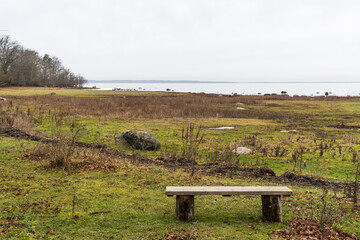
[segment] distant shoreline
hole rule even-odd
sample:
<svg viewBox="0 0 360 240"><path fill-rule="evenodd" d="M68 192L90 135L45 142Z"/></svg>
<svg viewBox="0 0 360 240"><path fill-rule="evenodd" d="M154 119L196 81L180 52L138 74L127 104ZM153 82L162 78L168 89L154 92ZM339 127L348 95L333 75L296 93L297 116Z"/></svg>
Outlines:
<svg viewBox="0 0 360 240"><path fill-rule="evenodd" d="M231 83L233 84L238 82L234 82L224 81L226 82L220 81L206 81L188 80L87 80L88 83L178 83L218 83L216 84L223 83Z"/></svg>
<svg viewBox="0 0 360 240"><path fill-rule="evenodd" d="M360 82L350 81L338 82L330 81L304 82L306 81L268 82L230 82L208 81L186 80L89 80L85 86L86 87L95 88L104 90L123 89L129 89L143 91L185 92L198 93L232 94L245 95L281 94L295 95L316 96L326 95L337 96L360 96Z"/></svg>
<svg viewBox="0 0 360 240"><path fill-rule="evenodd" d="M352 84L359 83L360 85L360 80L358 81L340 81L342 82L336 81L212 81L190 80L87 80L87 83L145 83L149 84L154 83L170 83L168 84L174 83L178 84L185 83L191 83L202 84L200 83L209 84L213 83L216 84L327 84L325 83L338 84L350 83Z"/></svg>

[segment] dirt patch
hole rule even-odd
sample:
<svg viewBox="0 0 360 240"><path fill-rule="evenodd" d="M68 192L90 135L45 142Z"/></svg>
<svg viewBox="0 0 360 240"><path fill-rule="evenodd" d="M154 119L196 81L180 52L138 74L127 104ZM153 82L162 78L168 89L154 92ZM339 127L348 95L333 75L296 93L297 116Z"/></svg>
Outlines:
<svg viewBox="0 0 360 240"><path fill-rule="evenodd" d="M355 130L360 130L360 126L350 125L346 125L342 123L342 124L330 126L328 127L333 128L342 129Z"/></svg>
<svg viewBox="0 0 360 240"><path fill-rule="evenodd" d="M166 163L167 165L176 166L192 166L197 165L197 163L196 161L192 159L188 159L179 157L174 157L166 158L162 157L158 157L154 160L162 163Z"/></svg>
<svg viewBox="0 0 360 240"><path fill-rule="evenodd" d="M72 163L73 167L76 169L82 170L85 171L101 171L112 172L116 170L116 166L111 164L102 164L95 161L86 160L88 161L76 162Z"/></svg>
<svg viewBox="0 0 360 240"><path fill-rule="evenodd" d="M6 127L8 128L0 128L0 136L4 136L17 138L29 140L34 141L41 141L45 143L51 142L53 140L49 140L38 136L34 136L20 130L16 128L10 127Z"/></svg>

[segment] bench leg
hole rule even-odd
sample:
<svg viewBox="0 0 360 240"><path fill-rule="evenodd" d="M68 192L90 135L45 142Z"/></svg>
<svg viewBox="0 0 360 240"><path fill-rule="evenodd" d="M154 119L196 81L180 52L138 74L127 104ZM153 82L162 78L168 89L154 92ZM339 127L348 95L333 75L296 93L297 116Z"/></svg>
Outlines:
<svg viewBox="0 0 360 240"><path fill-rule="evenodd" d="M277 195L263 195L261 196L262 200L262 211L263 219L264 221L275 222L282 222L282 217L281 200L281 196Z"/></svg>
<svg viewBox="0 0 360 240"><path fill-rule="evenodd" d="M176 198L176 211L175 215L176 219L183 221L190 221L194 219L194 195L177 195Z"/></svg>

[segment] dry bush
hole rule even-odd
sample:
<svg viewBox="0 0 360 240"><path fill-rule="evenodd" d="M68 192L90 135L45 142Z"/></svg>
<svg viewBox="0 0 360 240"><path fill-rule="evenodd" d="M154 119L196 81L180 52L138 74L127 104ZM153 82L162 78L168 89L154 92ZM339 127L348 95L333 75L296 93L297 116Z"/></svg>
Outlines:
<svg viewBox="0 0 360 240"><path fill-rule="evenodd" d="M191 124L188 124L186 128L184 126L182 129L181 139L182 141L182 147L181 151L182 153L182 157L185 158L195 160L198 155L199 148L201 143L203 143L205 135L200 133L201 129L201 127L200 127L196 130L194 124L190 123Z"/></svg>
<svg viewBox="0 0 360 240"><path fill-rule="evenodd" d="M209 162L220 163L224 163L232 165L235 164L235 165L239 164L240 156L235 152L234 152L232 148L228 147L222 147L224 148L220 148L220 150L216 150L213 152L209 152L207 157L207 161Z"/></svg>
<svg viewBox="0 0 360 240"><path fill-rule="evenodd" d="M70 170L73 165L72 163L78 153L78 149L73 145L69 144L69 142L65 141L60 141L56 143L50 143L46 145L40 144L36 145L35 147L29 150L25 156L32 160L45 160L48 164L48 168L59 168L65 170Z"/></svg>
<svg viewBox="0 0 360 240"><path fill-rule="evenodd" d="M47 145L47 152L41 147L37 146L37 147L33 149L33 155L44 159L48 161L48 166L51 168L60 168L64 170L69 170L72 166L72 162L75 156L76 150L76 143L79 137L80 132L83 128L75 122L71 122L68 127L65 125L65 121L61 118L54 118L54 121L51 127L53 141ZM65 131L66 128L69 128L70 132Z"/></svg>
<svg viewBox="0 0 360 240"><path fill-rule="evenodd" d="M74 121L67 122L61 118L54 118L55 123L52 129L53 138L57 141L49 145L49 152L47 156L48 166L51 168L60 168L64 170L76 169L85 170L102 170L111 171L115 169L115 166L113 162L109 157L94 150L87 149L83 149L76 146L79 138L84 129L82 125L77 123ZM67 128L70 131L66 131Z"/></svg>
<svg viewBox="0 0 360 240"><path fill-rule="evenodd" d="M286 239L291 239L295 237L307 239L355 239L357 238L338 230L334 227L334 223L339 223L349 217L350 212L336 195L337 194L331 195L327 189L323 189L322 194L318 197L312 194L307 197L307 198L312 204L301 203L305 205L293 204L293 209L297 217L291 223L291 231L278 231L278 237L286 237Z"/></svg>
<svg viewBox="0 0 360 240"><path fill-rule="evenodd" d="M66 170L87 170L94 171L98 170L103 171L114 171L116 168L116 158L100 153L98 149L87 149L78 147L74 148L70 157L64 162L64 154L67 154L68 146L61 145L55 144L38 144L34 147L26 152L25 157L31 160L36 161L44 161L47 163L47 167L54 168L58 168Z"/></svg>
<svg viewBox="0 0 360 240"><path fill-rule="evenodd" d="M0 113L0 126L1 128L12 127L23 130L24 131L30 134L34 134L37 132L33 129L32 124L33 126L30 110L27 111L29 112L19 111L19 109L14 110L16 111L6 110L8 111L1 110Z"/></svg>

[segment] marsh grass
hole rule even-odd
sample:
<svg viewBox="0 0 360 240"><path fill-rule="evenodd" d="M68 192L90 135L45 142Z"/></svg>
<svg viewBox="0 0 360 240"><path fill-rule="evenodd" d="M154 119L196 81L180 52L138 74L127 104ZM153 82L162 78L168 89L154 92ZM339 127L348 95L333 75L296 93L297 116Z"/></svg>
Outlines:
<svg viewBox="0 0 360 240"><path fill-rule="evenodd" d="M37 239L45 238L80 239L91 237L101 239L159 239L175 237L195 237L199 239L257 239L268 239L275 230L289 228L286 224L298 216L311 216L318 222L329 224L328 218L340 218L333 225L355 234L360 227L358 210L351 211L343 210L351 216L341 215L342 207L351 208L353 199L331 196L329 191L325 197L327 203L324 209L322 193L314 188L292 186L294 197L283 199L284 224L269 224L261 222L261 204L257 197L250 196L227 198L212 196L196 198L196 221L192 223L180 223L174 219L174 199L164 196L165 187L171 185L272 185L271 183L242 177L206 176L167 169L105 155L97 150L74 148L71 143L78 139L84 142L100 142L115 147L112 136L117 132L129 129L140 129L152 132L158 137L168 154L184 155L199 162L227 163L239 163L247 166L258 165L267 165L279 175L293 168L292 154L296 153L299 166L294 170L305 175L312 174L316 171L320 177L340 181L348 177L348 182L353 182L356 174L353 162L355 152L360 150L358 144L359 132L349 129L337 129L330 127L342 122L356 126L357 111L360 105L357 98L319 98L268 96L222 96L198 94L170 95L141 95L135 92L128 95L111 94L92 97L88 95L74 96L69 89L69 96L58 94L54 96L7 96L8 102L1 102L1 110L11 117L2 119L4 126L20 126L24 129L40 129L49 136L63 144L46 145L0 137L0 174L2 181L0 188L0 237L8 238ZM253 149L253 153L247 156L233 156L231 143L237 146L247 146ZM236 126L230 130L199 129L199 126ZM157 157L161 152L150 152L134 151L134 153L153 158ZM245 104L247 110L239 111L235 108L239 102ZM297 129L297 133L279 133L283 129ZM45 168L51 161L55 161L54 168ZM77 133L78 128L84 128L85 134ZM292 206L298 206L300 213L292 210ZM92 211L104 213L91 215ZM56 164L57 157L63 164ZM134 150L121 149L130 153Z"/></svg>
<svg viewBox="0 0 360 240"><path fill-rule="evenodd" d="M283 111L271 111L264 109L252 108L251 106L259 101L252 96L240 97L222 97L215 95L188 94L190 95L172 96L116 96L99 98L52 96L43 96L9 97L14 104L20 104L27 108L33 109L41 115L47 115L50 113L66 116L89 117L100 117L110 119L129 119L140 118L153 119L174 118L178 117L185 118L208 118L212 117L223 118L246 118L299 120L306 118L306 115ZM236 103L240 101L250 105L246 111L240 111L236 109Z"/></svg>

